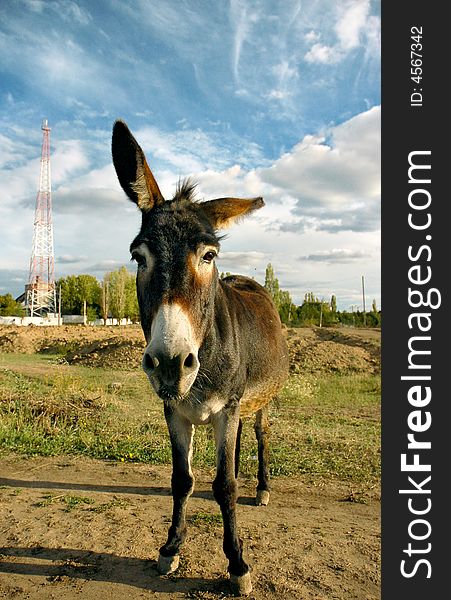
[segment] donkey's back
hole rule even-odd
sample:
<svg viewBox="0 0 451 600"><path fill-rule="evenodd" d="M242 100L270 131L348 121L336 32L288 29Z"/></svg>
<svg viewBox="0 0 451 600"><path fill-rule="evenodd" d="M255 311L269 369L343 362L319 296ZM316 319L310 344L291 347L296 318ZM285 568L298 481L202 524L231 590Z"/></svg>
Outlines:
<svg viewBox="0 0 451 600"><path fill-rule="evenodd" d="M242 368L246 368L246 386L240 402L240 416L247 416L256 412L275 397L285 382L288 374L288 349L278 312L267 290L254 280L240 275L231 275L221 280L223 290L228 302L230 318L234 320L235 329L240 331L239 343Z"/></svg>

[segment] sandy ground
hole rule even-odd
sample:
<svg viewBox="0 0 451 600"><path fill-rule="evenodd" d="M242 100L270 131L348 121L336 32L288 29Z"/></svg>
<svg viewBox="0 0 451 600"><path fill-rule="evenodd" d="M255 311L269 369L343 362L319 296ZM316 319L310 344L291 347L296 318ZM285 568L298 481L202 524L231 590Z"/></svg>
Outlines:
<svg viewBox="0 0 451 600"><path fill-rule="evenodd" d="M215 516L219 512L211 492L212 473L195 471L196 489L188 507L189 535L182 552L179 572L162 578L156 571L158 548L164 542L171 512L170 469L166 467L99 461L79 457L25 458L11 456L0 460L0 598L11 599L130 599L157 597L163 600L189 598L218 599L228 596L227 565L222 550L222 527ZM238 517L247 559L251 565L254 589L250 599L341 599L369 600L379 598L380 572L379 500L376 493L363 504L351 501L350 489L344 483L327 481L310 484L291 478L276 478L268 507L253 506L255 482L240 480ZM69 496L75 498L71 507Z"/></svg>

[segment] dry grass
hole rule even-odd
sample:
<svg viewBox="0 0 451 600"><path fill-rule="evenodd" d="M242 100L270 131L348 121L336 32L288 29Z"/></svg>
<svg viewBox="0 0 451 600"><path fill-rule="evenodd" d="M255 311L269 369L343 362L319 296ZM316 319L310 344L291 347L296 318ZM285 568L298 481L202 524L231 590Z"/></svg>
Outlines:
<svg viewBox="0 0 451 600"><path fill-rule="evenodd" d="M54 364L50 356L0 354L0 450L34 455L80 454L123 461L142 461L156 464L170 463L171 455L161 401L152 394L144 373L103 369L91 369L78 366L62 367ZM380 376L370 374L324 374L320 377L292 374L279 400L270 409L271 433L271 470L273 475L294 475L336 477L354 484L369 486L376 484L380 475ZM244 421L241 461L241 476L255 477L257 448L251 418ZM210 427L198 427L195 436L194 466L213 467L215 456L213 435Z"/></svg>

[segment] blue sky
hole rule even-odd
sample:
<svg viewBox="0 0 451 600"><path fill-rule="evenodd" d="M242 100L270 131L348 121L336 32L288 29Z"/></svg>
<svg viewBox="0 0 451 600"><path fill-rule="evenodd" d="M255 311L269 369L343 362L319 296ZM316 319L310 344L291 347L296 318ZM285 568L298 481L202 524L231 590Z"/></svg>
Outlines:
<svg viewBox="0 0 451 600"><path fill-rule="evenodd" d="M340 309L361 304L360 279L364 274L368 306L374 297L380 307L380 4L369 0L309 0L301 1L237 0L214 2L189 0L165 2L150 0L5 0L0 7L0 224L2 244L0 259L0 293L21 294L27 278L31 249L34 206L38 185L42 118L47 118L51 127L53 204L56 276L89 272L101 278L104 272L129 263L128 246L140 225L140 216L121 191L112 168L110 152L111 127L116 118L125 119L142 146L163 193L170 198L180 177L193 176L199 181L199 198L263 195L267 207L229 231L218 262L220 270L250 274L262 282L266 265L271 261L283 289L288 289L297 304L309 290L325 300L335 293Z"/></svg>

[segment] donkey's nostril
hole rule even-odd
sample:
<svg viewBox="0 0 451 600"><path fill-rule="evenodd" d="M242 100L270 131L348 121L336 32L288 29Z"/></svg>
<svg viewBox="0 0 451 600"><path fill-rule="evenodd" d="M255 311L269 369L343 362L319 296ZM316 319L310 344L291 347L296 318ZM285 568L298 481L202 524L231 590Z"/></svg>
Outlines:
<svg viewBox="0 0 451 600"><path fill-rule="evenodd" d="M189 353L184 362L184 367L189 368L193 367L194 365L194 355L191 353Z"/></svg>
<svg viewBox="0 0 451 600"><path fill-rule="evenodd" d="M151 357L151 355L147 353L144 356L144 365L147 369L152 370L156 368L158 366L159 362L157 358L155 357Z"/></svg>

